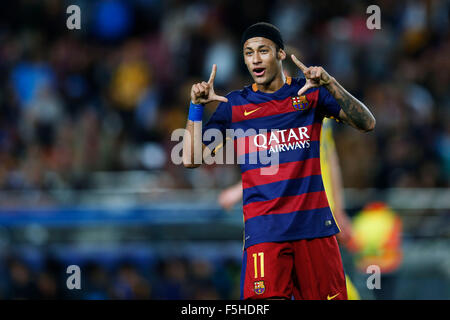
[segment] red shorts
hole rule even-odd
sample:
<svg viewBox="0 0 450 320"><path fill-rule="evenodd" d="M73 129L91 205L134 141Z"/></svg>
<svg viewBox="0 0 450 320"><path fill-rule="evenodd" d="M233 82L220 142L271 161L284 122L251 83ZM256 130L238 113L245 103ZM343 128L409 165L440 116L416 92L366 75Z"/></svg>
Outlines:
<svg viewBox="0 0 450 320"><path fill-rule="evenodd" d="M255 299L280 298L304 300L347 300L347 292L344 272L340 252L335 236L321 238L282 242L273 242L256 244L243 251L243 265L241 277L241 299Z"/></svg>

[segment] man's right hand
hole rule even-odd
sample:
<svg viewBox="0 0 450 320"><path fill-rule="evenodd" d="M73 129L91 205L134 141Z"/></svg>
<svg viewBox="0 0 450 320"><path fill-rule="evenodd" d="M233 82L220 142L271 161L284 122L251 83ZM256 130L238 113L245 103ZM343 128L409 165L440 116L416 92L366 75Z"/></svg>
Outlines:
<svg viewBox="0 0 450 320"><path fill-rule="evenodd" d="M222 96L216 95L214 91L214 81L217 69L217 65L215 63L212 68L212 71L208 82L197 83L192 86L191 93L191 99L194 104L206 104L213 101L228 102L227 98Z"/></svg>

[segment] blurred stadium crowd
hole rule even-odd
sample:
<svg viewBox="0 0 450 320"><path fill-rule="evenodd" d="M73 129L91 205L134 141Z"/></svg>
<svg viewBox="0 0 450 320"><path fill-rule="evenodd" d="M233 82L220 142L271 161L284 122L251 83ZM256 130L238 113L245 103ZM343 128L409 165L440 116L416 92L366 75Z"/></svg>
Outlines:
<svg viewBox="0 0 450 320"><path fill-rule="evenodd" d="M177 188L224 187L233 183L237 168L229 166L210 166L191 171L175 165L170 160L171 149L177 142L171 141L172 130L185 127L192 83L207 79L213 62L217 64L216 91L222 95L252 82L241 59L240 35L247 26L258 21L268 21L279 27L290 50L295 51L306 65L321 65L346 88L370 107L378 121L375 131L363 135L341 125L334 126L345 188L380 188L403 187L424 188L449 187L450 167L450 1L397 1L393 0L375 1L381 8L381 30L367 30L366 25L368 1L310 1L226 0L205 1L163 0L101 1L15 0L3 4L0 13L0 190L8 191L103 188L91 175L99 171L150 170L159 178L141 187ZM110 273L94 263L89 269L92 281L87 286L100 286L98 298L161 298L234 297L230 283L224 283L221 291L216 290L214 273L226 272L218 265L199 265L201 261L162 261L154 271L157 277L149 278L134 265L125 265ZM1 294L8 298L53 296L57 290L56 280L50 266L36 277L30 277L30 267L12 258L5 266L12 287ZM66 7L75 3L81 7L81 30L66 29ZM178 282L196 279L196 273L207 280L195 283L205 285L196 292L181 293L176 287ZM112 287L105 286L106 278L115 280ZM216 106L207 106L207 112L212 113ZM182 288L195 288L192 283Z"/></svg>
<svg viewBox="0 0 450 320"><path fill-rule="evenodd" d="M261 20L272 22L280 28L288 45L298 51L302 60L309 65L321 65L371 108L377 118L377 129L369 135L363 135L339 126L336 138L341 159L346 187L448 187L450 170L449 83L450 77L449 1L380 1L382 30L367 30L366 25L366 2L343 1L331 4L326 1L137 1L75 1L81 7L81 30L69 31L66 27L68 1L17 1L2 5L0 55L1 80L0 185L4 189L90 188L90 172L141 169L160 169L165 173L155 185L169 187L189 187L196 183L188 175L193 173L174 166L170 160L170 151L175 142L170 141L172 131L185 125L191 84L208 77L212 63L218 63L217 90L223 94L252 82L240 57L239 38L244 27ZM218 176L208 175L211 186L222 186ZM211 113L216 106L207 108Z"/></svg>
<svg viewBox="0 0 450 320"><path fill-rule="evenodd" d="M99 259L86 260L79 265L81 269L81 290L67 290L66 283L69 275L65 272L69 263L60 257L55 257L50 254L44 254L39 263L24 260L15 254L11 254L6 259L6 263L0 267L1 272L0 299L81 299L86 300L119 299L162 299L166 300L183 299L206 299L210 300L221 299L239 299L239 288L240 264L234 260L226 259L211 261L204 259L190 259L183 257L169 257L162 259L114 259L100 264Z"/></svg>

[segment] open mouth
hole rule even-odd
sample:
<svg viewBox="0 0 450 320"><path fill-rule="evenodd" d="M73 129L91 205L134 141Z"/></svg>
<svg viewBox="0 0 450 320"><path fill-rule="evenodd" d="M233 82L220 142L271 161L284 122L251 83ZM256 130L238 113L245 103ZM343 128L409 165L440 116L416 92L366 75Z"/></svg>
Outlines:
<svg viewBox="0 0 450 320"><path fill-rule="evenodd" d="M258 77L259 77L263 76L265 72L265 68L257 68L253 69L254 74Z"/></svg>

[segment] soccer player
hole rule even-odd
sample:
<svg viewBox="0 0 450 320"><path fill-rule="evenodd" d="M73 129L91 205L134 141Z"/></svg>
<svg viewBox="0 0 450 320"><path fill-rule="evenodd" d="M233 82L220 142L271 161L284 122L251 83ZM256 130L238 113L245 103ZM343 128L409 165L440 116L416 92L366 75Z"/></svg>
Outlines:
<svg viewBox="0 0 450 320"><path fill-rule="evenodd" d="M218 68L214 64L208 82L193 84L191 91L191 104L183 144L183 163L185 167L194 168L213 155L218 141L212 141L206 133L211 129L218 129L224 137L227 129L239 130L245 134L232 136L239 156L246 160L239 164L242 172L244 225L245 232L241 286L241 299L271 298L320 299L347 299L345 280L340 253L335 236L339 230L329 206L320 172L319 138L324 117L333 118L364 132L374 130L375 119L367 107L349 93L321 67L307 67L291 54L291 59L304 74L305 80L285 77L281 63L286 59L282 37L277 27L267 23L258 23L249 27L242 35L243 59L255 83L223 96L217 95L214 90L214 79ZM204 105L213 101L221 102L206 125L202 129L202 114ZM278 156L276 163L261 161L268 154ZM254 163L251 158L255 153L262 156ZM263 170L272 168L276 174L268 174ZM198 147L205 149L198 160Z"/></svg>
<svg viewBox="0 0 450 320"><path fill-rule="evenodd" d="M332 120L325 118L323 121L320 140L320 155L321 171L324 187L330 207L340 231L336 236L339 244L347 248L351 251L355 251L352 239L352 228L351 223L345 211L342 203L343 199L341 177L341 172L332 132ZM242 199L243 192L242 187L242 181L239 182L227 188L220 193L218 199L219 204L225 209L229 210L238 202ZM351 281L349 277L345 274L348 300L359 300L360 296L356 288Z"/></svg>

